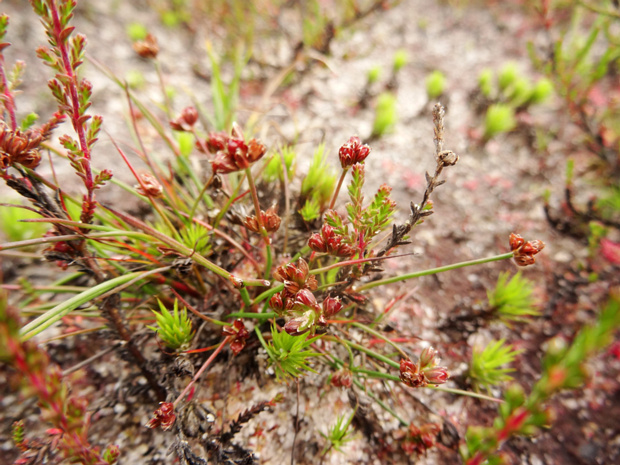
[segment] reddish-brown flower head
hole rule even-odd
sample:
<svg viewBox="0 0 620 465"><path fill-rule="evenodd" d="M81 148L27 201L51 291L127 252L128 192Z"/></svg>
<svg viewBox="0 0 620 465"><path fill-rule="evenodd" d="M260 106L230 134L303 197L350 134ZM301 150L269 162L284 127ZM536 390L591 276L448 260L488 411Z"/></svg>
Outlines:
<svg viewBox="0 0 620 465"><path fill-rule="evenodd" d="M136 52L140 57L150 59L156 58L158 54L159 50L158 44L156 38L151 34L147 34L144 40L134 42L133 47Z"/></svg>
<svg viewBox="0 0 620 465"><path fill-rule="evenodd" d="M322 303L323 313L327 319L332 317L341 311L343 307L342 303L339 298L327 297Z"/></svg>
<svg viewBox="0 0 620 465"><path fill-rule="evenodd" d="M158 198L162 196L163 190L162 186L154 175L148 172L144 172L139 175L141 184L136 187L137 192L142 195L149 197Z"/></svg>
<svg viewBox="0 0 620 465"><path fill-rule="evenodd" d="M243 139L237 137L241 132L233 130L233 135L229 136L225 136L221 133L215 133L209 134L206 143L207 148L211 153L215 153L215 159L211 162L214 173L230 173L243 170L247 168L253 163L261 158L268 151L265 146L255 139L251 139L247 144ZM199 148L203 144L198 144Z"/></svg>
<svg viewBox="0 0 620 465"><path fill-rule="evenodd" d="M24 131L17 129L13 131L1 121L0 124L0 170L4 170L14 163L17 163L27 168L33 169L37 167L42 159L38 149L40 145L50 134L44 134L41 130L31 129ZM57 121L52 124L56 125Z"/></svg>
<svg viewBox="0 0 620 465"><path fill-rule="evenodd" d="M347 168L357 163L362 163L368 156L371 150L369 146L361 143L360 137L354 136L349 139L349 141L342 145L339 151L339 158L343 169Z"/></svg>
<svg viewBox="0 0 620 465"><path fill-rule="evenodd" d="M447 368L438 366L440 360L437 355L437 351L431 347L427 347L422 351L418 364L413 363L410 359L402 359L400 363L400 378L402 382L411 387L423 387L429 384L437 385L445 383L449 378L449 374Z"/></svg>
<svg viewBox="0 0 620 465"><path fill-rule="evenodd" d="M333 374L331 380L331 384L335 387L350 388L352 384L353 375L351 371L347 369L342 369Z"/></svg>
<svg viewBox="0 0 620 465"><path fill-rule="evenodd" d="M169 429L173 426L176 417L174 413L174 404L166 402L162 402L159 407L154 413L154 417L145 425L149 428L155 428L161 426L164 431Z"/></svg>
<svg viewBox="0 0 620 465"><path fill-rule="evenodd" d="M267 232L270 233L277 231L279 229L281 222L281 218L277 215L276 210L276 206L272 206L266 211L260 210L261 222ZM243 223L245 227L254 232L260 233L260 228L256 216L247 216Z"/></svg>
<svg viewBox="0 0 620 465"><path fill-rule="evenodd" d="M325 223L322 227L320 233L312 234L308 242L309 247L314 251L342 257L349 257L355 253L355 248L348 244L345 237L336 233L333 227Z"/></svg>
<svg viewBox="0 0 620 465"><path fill-rule="evenodd" d="M199 114L195 107L191 106L183 109L180 116L169 123L171 128L177 131L182 131L189 132L198 120Z"/></svg>
<svg viewBox="0 0 620 465"><path fill-rule="evenodd" d="M309 273L308 263L304 259L300 257L296 263L290 263L277 267L273 274L274 279L284 283L286 297L292 297L303 289L308 289L312 291L317 289L318 283L315 277Z"/></svg>
<svg viewBox="0 0 620 465"><path fill-rule="evenodd" d="M526 266L534 264L535 260L534 256L544 249L545 245L541 240L535 240L526 242L520 235L513 233L512 232L509 238L509 243L514 256L515 263L519 266Z"/></svg>
<svg viewBox="0 0 620 465"><path fill-rule="evenodd" d="M234 355L238 355L245 346L246 342L250 335L243 322L241 319L236 319L232 326L225 326L223 329L223 334L227 336L234 336L234 340L230 342L230 347Z"/></svg>

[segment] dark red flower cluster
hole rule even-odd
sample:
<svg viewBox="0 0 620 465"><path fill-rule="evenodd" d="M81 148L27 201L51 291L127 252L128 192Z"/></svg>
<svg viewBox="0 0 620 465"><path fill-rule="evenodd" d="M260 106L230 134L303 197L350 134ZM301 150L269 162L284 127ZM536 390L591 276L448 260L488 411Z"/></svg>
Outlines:
<svg viewBox="0 0 620 465"><path fill-rule="evenodd" d="M230 342L230 347L234 355L238 355L245 346L246 342L250 335L243 322L241 319L237 319L231 326L225 326L223 329L223 334L227 336L234 336L233 342Z"/></svg>
<svg viewBox="0 0 620 465"><path fill-rule="evenodd" d="M284 283L284 290L274 295L270 300L270 306L277 314L286 318L285 330L292 335L297 335L309 331L313 331L316 325L327 326L327 320L342 310L342 304L338 298L327 297L320 306L312 292L317 289L318 285L315 277L309 273L309 268L307 263L303 258L299 258L296 264L290 263L278 267L272 275L275 279Z"/></svg>
<svg viewBox="0 0 620 465"><path fill-rule="evenodd" d="M401 447L405 453L412 455L421 455L434 446L437 442L437 437L441 430L438 424L432 423L424 424L418 427L411 423L405 434L405 438L401 443Z"/></svg>
<svg viewBox="0 0 620 465"><path fill-rule="evenodd" d="M348 389L352 386L353 373L349 370L344 368L334 373L331 379L331 385L335 387L339 387Z"/></svg>
<svg viewBox="0 0 620 465"><path fill-rule="evenodd" d="M309 273L309 268L308 264L301 256L296 263L288 263L277 267L273 274L274 279L283 283L285 287L282 293L285 300L293 297L302 289L308 289L311 291L317 290L318 283L315 277Z"/></svg>
<svg viewBox="0 0 620 465"><path fill-rule="evenodd" d="M308 245L313 251L333 255L340 257L351 257L355 252L355 248L347 243L347 238L336 233L333 227L327 224L323 224L320 233L316 233L312 234L308 241Z"/></svg>
<svg viewBox="0 0 620 465"><path fill-rule="evenodd" d="M175 421L176 417L174 413L174 407L173 403L165 402L161 402L159 407L154 413L154 417L145 425L149 428L155 428L161 426L164 431L170 429L173 425Z"/></svg>
<svg viewBox="0 0 620 465"><path fill-rule="evenodd" d="M223 132L210 133L204 143L197 143L198 150L204 151L203 147L206 146L209 152L215 154L215 159L211 162L213 167L214 173L229 173L246 169L253 163L262 158L266 151L266 147L261 143L253 138L246 143L239 128L234 127L230 136Z"/></svg>
<svg viewBox="0 0 620 465"><path fill-rule="evenodd" d="M362 163L367 158L370 153L370 148L367 144L362 144L360 138L356 136L352 136L349 141L342 145L339 151L339 158L343 169L347 168L357 163Z"/></svg>
<svg viewBox="0 0 620 465"><path fill-rule="evenodd" d="M541 240L526 241L519 235L512 232L509 239L510 248L513 253L515 262L519 266L526 266L534 264L535 260L534 256L544 249L545 245Z"/></svg>
<svg viewBox="0 0 620 465"><path fill-rule="evenodd" d="M400 364L400 378L402 382L408 386L416 388L419 387L424 387L430 384L437 385L445 383L449 378L449 374L446 367L438 366L440 360L437 356L437 351L431 347L427 347L422 352L419 360L419 364L416 364L409 359L401 359Z"/></svg>
<svg viewBox="0 0 620 465"><path fill-rule="evenodd" d="M61 122L64 117L60 114L55 114L50 121L43 125L41 128L22 131L18 129L12 130L3 122L0 122L0 170L5 170L11 165L16 163L30 169L36 168L39 164L41 160L41 156L39 152L39 148L42 143L49 138L53 129Z"/></svg>
<svg viewBox="0 0 620 465"><path fill-rule="evenodd" d="M271 206L266 212L261 209L260 214L261 222L265 229L269 233L274 232L278 230L280 226L281 222L281 218L277 215L275 206ZM259 224L256 215L251 216L247 216L243 223L245 227L254 232L260 233Z"/></svg>
<svg viewBox="0 0 620 465"><path fill-rule="evenodd" d="M199 116L198 112L195 107L191 106L183 109L180 116L170 122L170 127L174 130L179 131L190 132L198 120Z"/></svg>

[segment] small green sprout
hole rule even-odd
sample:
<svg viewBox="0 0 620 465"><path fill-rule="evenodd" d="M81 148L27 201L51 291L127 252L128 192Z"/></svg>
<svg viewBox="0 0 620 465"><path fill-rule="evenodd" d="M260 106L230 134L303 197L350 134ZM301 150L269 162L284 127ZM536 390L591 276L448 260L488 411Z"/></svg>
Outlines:
<svg viewBox="0 0 620 465"><path fill-rule="evenodd" d="M468 374L473 384L476 389L483 387L489 392L492 386L496 386L503 382L513 379L508 373L513 372L515 369L506 366L514 361L516 357L523 350L514 350L512 345L505 345L505 338L491 343L482 350L478 347L474 348Z"/></svg>
<svg viewBox="0 0 620 465"><path fill-rule="evenodd" d="M367 76L367 81L369 85L371 85L377 82L380 78L382 70L380 66L376 65L377 66L374 66L368 71Z"/></svg>
<svg viewBox="0 0 620 465"><path fill-rule="evenodd" d="M539 311L534 308L534 300L532 296L534 288L533 282L523 277L520 271L509 280L509 273L506 272L499 275L495 290L487 292L490 310L494 314L502 321L506 323L526 321L527 317L535 316L539 316Z"/></svg>
<svg viewBox="0 0 620 465"><path fill-rule="evenodd" d="M446 80L445 76L440 70L436 70L427 76L425 83L427 95L430 101L438 98L443 94L445 90Z"/></svg>
<svg viewBox="0 0 620 465"><path fill-rule="evenodd" d="M510 63L505 64L499 72L498 79L498 84L501 91L505 91L509 87L514 84L519 77L519 73L518 69L517 64L513 62L508 62Z"/></svg>
<svg viewBox="0 0 620 465"><path fill-rule="evenodd" d="M179 234L181 243L190 248L200 255L206 256L210 252L209 235L209 231L204 227L195 223L191 223L190 225L181 230Z"/></svg>
<svg viewBox="0 0 620 465"><path fill-rule="evenodd" d="M407 64L408 60L408 54L405 49L400 49L394 54L393 61L393 70L396 74L398 72Z"/></svg>
<svg viewBox="0 0 620 465"><path fill-rule="evenodd" d="M513 130L517 126L514 110L511 106L504 104L494 104L489 107L486 114L485 121L484 139L488 140L499 134Z"/></svg>
<svg viewBox="0 0 620 465"><path fill-rule="evenodd" d="M481 92L484 97L490 98L493 93L494 84L493 86L494 73L490 68L485 68L480 74L478 78L478 84Z"/></svg>
<svg viewBox="0 0 620 465"><path fill-rule="evenodd" d="M190 319L188 318L186 309L179 311L178 306L178 300L175 299L173 313L169 312L161 301L158 298L158 304L161 312L153 311L157 322L157 327L151 326L146 326L150 329L156 331L159 336L167 347L173 350L181 349L188 347L193 337L194 333Z"/></svg>
<svg viewBox="0 0 620 465"><path fill-rule="evenodd" d="M544 103L550 97L554 90L553 84L550 80L546 78L542 78L536 82L531 92L528 103L531 104L537 104Z"/></svg>
<svg viewBox="0 0 620 465"><path fill-rule="evenodd" d="M146 79L141 71L135 70L129 70L125 77L127 84L131 89L140 89L145 87L146 83Z"/></svg>
<svg viewBox="0 0 620 465"><path fill-rule="evenodd" d="M308 359L322 354L304 349L321 337L318 336L308 339L309 333L296 336L291 336L285 331L278 332L276 327L272 326L271 332L272 336L272 340L265 347L270 359L270 364L274 367L277 381L287 381L301 376L304 371L317 372L308 366Z"/></svg>
<svg viewBox="0 0 620 465"><path fill-rule="evenodd" d="M294 147L286 146L280 150L280 153L274 153L268 161L262 178L267 182L272 182L276 180L284 181L282 162L282 158L283 156L287 172L287 177L289 181L293 179L295 175L296 161L296 154L293 148Z"/></svg>
<svg viewBox="0 0 620 465"><path fill-rule="evenodd" d="M372 137L380 137L392 130L398 119L397 110L397 99L391 92L384 92L378 96L376 108L376 112L372 130Z"/></svg>
<svg viewBox="0 0 620 465"><path fill-rule="evenodd" d="M195 142L195 138L193 134L189 132L183 132L177 131L179 132L175 132L175 137L177 141L179 148L180 154L185 157L188 157L194 149Z"/></svg>
<svg viewBox="0 0 620 465"><path fill-rule="evenodd" d="M24 117L20 125L20 130L25 131L32 127L35 124L39 117L36 113L30 113Z"/></svg>
<svg viewBox="0 0 620 465"><path fill-rule="evenodd" d="M148 29L144 24L136 22L132 22L126 27L126 31L129 38L132 42L135 42L144 40L148 34Z"/></svg>
<svg viewBox="0 0 620 465"><path fill-rule="evenodd" d="M346 415L339 416L334 425L329 430L327 435L321 432L319 432L323 437L329 441L328 446L323 450L322 455L324 455L332 448L339 452L343 452L341 448L353 439L350 433L349 427L355 415L355 409L345 422Z"/></svg>
<svg viewBox="0 0 620 465"><path fill-rule="evenodd" d="M319 202L313 198L311 199L307 199L303 207L299 211L299 213L302 217L304 221L309 222L319 218L321 211Z"/></svg>
<svg viewBox="0 0 620 465"><path fill-rule="evenodd" d="M513 84L506 89L505 93L511 105L516 108L520 107L526 104L530 101L533 91L532 86L530 82L527 78L522 77L518 77L513 83Z"/></svg>
<svg viewBox="0 0 620 465"><path fill-rule="evenodd" d="M302 197L309 197L315 199L321 205L325 205L330 199L336 183L337 176L331 166L326 163L326 156L324 144L320 144L314 154L308 173L302 182L301 193Z"/></svg>

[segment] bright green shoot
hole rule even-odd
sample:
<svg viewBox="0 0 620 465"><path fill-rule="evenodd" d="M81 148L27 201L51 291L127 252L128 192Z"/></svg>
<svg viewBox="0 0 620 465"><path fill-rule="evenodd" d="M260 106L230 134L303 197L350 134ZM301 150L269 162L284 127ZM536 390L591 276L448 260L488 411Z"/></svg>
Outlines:
<svg viewBox="0 0 620 465"><path fill-rule="evenodd" d="M286 165L287 177L289 181L293 179L295 175L296 161L296 154L294 148L290 146L285 146L280 151L273 154L267 163L263 176L264 181L271 182L278 180L284 182L284 176L282 164L282 158L284 158L284 164Z"/></svg>
<svg viewBox="0 0 620 465"><path fill-rule="evenodd" d="M372 137L380 137L391 131L395 125L398 119L397 108L397 99L391 92L384 92L378 96L377 100L375 117L372 130Z"/></svg>
<svg viewBox="0 0 620 465"><path fill-rule="evenodd" d="M174 350L187 348L193 337L194 333L190 319L188 318L186 309L178 310L178 300L175 299L173 313L169 312L162 302L158 300L158 304L161 312L152 311L157 321L157 327L148 326L148 328L156 331L159 336L167 347Z"/></svg>
<svg viewBox="0 0 620 465"><path fill-rule="evenodd" d="M267 345L258 330L257 333L270 358L270 363L274 370L278 381L286 381L300 377L304 371L317 372L308 365L309 358L321 355L320 353L306 350L313 342L321 337L318 336L308 339L308 333L296 336L291 336L285 331L279 331L273 325L271 330L272 340Z"/></svg>
<svg viewBox="0 0 620 465"><path fill-rule="evenodd" d="M307 175L302 182L301 193L302 197L314 199L322 206L329 202L336 183L337 175L333 169L326 161L325 144L320 144L315 152Z"/></svg>
<svg viewBox="0 0 620 465"><path fill-rule="evenodd" d="M495 290L487 292L490 309L500 320L506 323L527 321L527 317L537 316L541 313L534 307L534 299L532 295L534 288L533 282L522 276L521 272L519 272L509 279L509 272L500 273Z"/></svg>
<svg viewBox="0 0 620 465"><path fill-rule="evenodd" d="M514 369L506 366L514 361L516 357L523 350L514 350L512 345L505 345L505 339L500 340L489 344L482 350L479 348L474 348L469 370L469 376L476 389L483 387L489 392L492 386L496 386L503 382L513 379L508 373L513 372Z"/></svg>
<svg viewBox="0 0 620 465"><path fill-rule="evenodd" d="M326 454L332 448L339 452L343 452L341 448L353 439L349 427L356 413L355 409L347 419L344 414L338 417L335 424L330 428L327 435L321 432L319 433L330 442L323 452L322 455Z"/></svg>

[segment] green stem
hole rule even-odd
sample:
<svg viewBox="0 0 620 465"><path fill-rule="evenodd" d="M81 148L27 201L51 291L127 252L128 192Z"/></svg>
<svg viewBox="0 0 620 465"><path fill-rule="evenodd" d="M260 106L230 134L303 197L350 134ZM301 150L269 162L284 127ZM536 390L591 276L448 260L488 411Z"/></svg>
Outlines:
<svg viewBox="0 0 620 465"><path fill-rule="evenodd" d="M246 287L241 287L239 290L243 301L246 308L250 308L251 304L248 291Z"/></svg>
<svg viewBox="0 0 620 465"><path fill-rule="evenodd" d="M366 326L360 323L355 322L351 324L351 325L360 329L382 340L396 349L400 355L402 355L405 359L410 357L395 343L377 331Z"/></svg>
<svg viewBox="0 0 620 465"><path fill-rule="evenodd" d="M337 342L342 343L362 352L395 368L400 369L400 365L396 362L361 345L348 341L337 338L333 336L325 336L324 339L328 340L332 340Z"/></svg>
<svg viewBox="0 0 620 465"><path fill-rule="evenodd" d="M263 319L267 319L277 317L277 314L274 312L263 313L243 312L236 312L230 314L225 317L228 318L246 318Z"/></svg>
<svg viewBox="0 0 620 465"><path fill-rule="evenodd" d="M132 273L105 281L61 303L26 325L20 331L22 341L26 341L50 326L73 310L96 298L130 282L137 280L143 279L155 273L159 273L162 269L158 269L145 272L136 272ZM169 270L169 267L164 268Z"/></svg>
<svg viewBox="0 0 620 465"><path fill-rule="evenodd" d="M270 298L275 294L282 291L285 285L281 284L272 288L267 290L257 296L252 302L253 306L261 302L262 301Z"/></svg>
<svg viewBox="0 0 620 465"><path fill-rule="evenodd" d="M266 259L264 277L266 279L270 278L272 263L272 258L269 234L268 233L264 226L261 214L261 210L256 187L253 178L250 167L247 167L245 172L254 206L259 231L265 243L266 251Z"/></svg>
<svg viewBox="0 0 620 465"><path fill-rule="evenodd" d="M449 388L440 386L432 385L428 385L424 387L432 390L450 393L460 395L486 400L498 403L504 403L504 400L469 391L453 388Z"/></svg>
<svg viewBox="0 0 620 465"><path fill-rule="evenodd" d="M384 379L392 381L399 383L401 382L399 377L397 376L372 370L368 370L360 368L354 368L351 370L355 373L359 373L375 378Z"/></svg>
<svg viewBox="0 0 620 465"><path fill-rule="evenodd" d="M404 426L408 426L408 423L397 414L394 410L387 406L387 405L371 392L366 390L366 388L357 380L353 378L353 383L360 389L362 390L371 398L383 409L390 414L396 419Z"/></svg>
<svg viewBox="0 0 620 465"><path fill-rule="evenodd" d="M431 269L413 273L393 277L367 283L357 288L356 291L359 292L380 286L410 279L439 273L465 267L482 264L490 262L508 259L513 257L513 252L507 253L485 258L468 261Z"/></svg>

